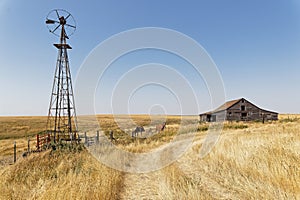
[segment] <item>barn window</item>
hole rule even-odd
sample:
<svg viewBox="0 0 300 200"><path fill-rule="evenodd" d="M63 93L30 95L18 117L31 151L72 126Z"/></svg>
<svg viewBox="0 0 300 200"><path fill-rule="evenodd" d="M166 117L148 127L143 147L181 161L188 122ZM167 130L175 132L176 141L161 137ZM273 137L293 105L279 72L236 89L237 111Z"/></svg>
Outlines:
<svg viewBox="0 0 300 200"><path fill-rule="evenodd" d="M229 112L229 116L232 116L232 112Z"/></svg>
<svg viewBox="0 0 300 200"><path fill-rule="evenodd" d="M244 103L244 99L242 99L241 102Z"/></svg>
<svg viewBox="0 0 300 200"><path fill-rule="evenodd" d="M243 104L241 107L242 112L243 111L245 111L245 106Z"/></svg>

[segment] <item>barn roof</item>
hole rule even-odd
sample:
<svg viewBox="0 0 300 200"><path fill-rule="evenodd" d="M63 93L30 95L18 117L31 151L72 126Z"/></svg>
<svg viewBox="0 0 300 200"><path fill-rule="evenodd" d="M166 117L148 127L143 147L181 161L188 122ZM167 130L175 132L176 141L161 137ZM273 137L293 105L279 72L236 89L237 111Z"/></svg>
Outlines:
<svg viewBox="0 0 300 200"><path fill-rule="evenodd" d="M211 114L222 111L229 109L231 107L242 100L242 99L247 100L243 98L239 98L239 99L228 101L226 102L222 105L216 109L212 111L200 114L200 115L204 115ZM263 109L260 108L248 101L250 103L260 109L267 112L271 112L277 114L279 113L271 111L270 111Z"/></svg>
<svg viewBox="0 0 300 200"><path fill-rule="evenodd" d="M214 112L216 112L226 110L243 99L244 98L239 98L241 99L232 100L225 103L213 111Z"/></svg>
<svg viewBox="0 0 300 200"><path fill-rule="evenodd" d="M243 99L244 98L240 98L240 99L233 100L225 102L225 103L216 109L210 112L207 112L200 115L207 114L211 114L217 112L226 110Z"/></svg>

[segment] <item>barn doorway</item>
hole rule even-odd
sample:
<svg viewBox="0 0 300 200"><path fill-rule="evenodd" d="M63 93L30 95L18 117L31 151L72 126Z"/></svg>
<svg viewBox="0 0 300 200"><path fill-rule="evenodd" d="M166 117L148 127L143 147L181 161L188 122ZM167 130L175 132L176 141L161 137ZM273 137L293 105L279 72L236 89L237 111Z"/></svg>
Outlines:
<svg viewBox="0 0 300 200"><path fill-rule="evenodd" d="M209 114L207 114L207 122L211 122L211 115Z"/></svg>
<svg viewBox="0 0 300 200"><path fill-rule="evenodd" d="M247 113L241 113L241 119L244 120L247 118Z"/></svg>
<svg viewBox="0 0 300 200"><path fill-rule="evenodd" d="M216 115L214 115L208 114L207 117L207 122L215 122L216 120Z"/></svg>

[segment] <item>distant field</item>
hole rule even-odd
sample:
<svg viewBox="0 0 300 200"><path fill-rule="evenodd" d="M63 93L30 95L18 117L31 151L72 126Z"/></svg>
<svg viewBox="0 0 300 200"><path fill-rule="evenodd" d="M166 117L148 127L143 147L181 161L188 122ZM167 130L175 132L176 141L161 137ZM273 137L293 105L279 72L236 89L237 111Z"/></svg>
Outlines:
<svg viewBox="0 0 300 200"><path fill-rule="evenodd" d="M34 117L0 117L0 139L23 138L21 137L31 136L36 134L42 131L46 128L47 117L44 117L36 116Z"/></svg>
<svg viewBox="0 0 300 200"><path fill-rule="evenodd" d="M65 198L78 199L137 199L141 198L160 199L300 199L300 115L280 115L278 121L265 123L257 122L226 122L218 142L211 153L201 160L198 156L208 125L202 124L198 126L195 140L193 146L178 160L171 165L155 172L140 174L131 174L117 171L106 167L98 162L85 150L78 152L59 151L53 152L47 151L43 153L30 155L26 158L20 158L16 164L12 165L0 164L0 199L61 199ZM12 156L12 143L16 140L20 147L19 154L26 149L27 137L43 130L46 117L0 117L0 161ZM117 142L117 146L133 152L146 152L171 140L181 121L179 116L168 116L169 129L165 132L146 139L134 140L126 133L118 128L111 115L101 115L97 117L104 131L115 130ZM152 126L150 116L133 116L133 120L138 124L148 127ZM118 116L125 119L120 121L125 123L126 116ZM193 123L197 116L189 119Z"/></svg>
<svg viewBox="0 0 300 200"><path fill-rule="evenodd" d="M40 132L44 131L46 127L47 117L43 116L36 116L32 117L28 116L20 117L0 117L0 139L8 139L27 138L27 136L33 136ZM147 115L133 115L129 116L125 115L119 115L115 116L111 115L97 115L97 119L103 131L107 131L112 130L116 132L122 132L118 126L119 126L114 119L115 118L122 122L126 126L127 121L130 117L137 125L146 126L151 125L151 123L156 124L165 120L165 116L155 116L151 118ZM167 116L166 119L167 124L171 125L174 124L180 124L183 118L188 122L189 120L194 123L198 120L198 116ZM279 116L279 122L296 120L300 119L300 115L294 114L283 114ZM84 122L85 117L80 117L81 121L83 121L83 127L79 127L82 129L85 129L84 125L89 126L88 121ZM135 128L134 126L125 127L129 129ZM87 120L89 119L87 116Z"/></svg>
<svg viewBox="0 0 300 200"><path fill-rule="evenodd" d="M20 117L0 117L0 140L5 139L22 138L27 136L31 136L35 135L40 132L44 131L46 127L47 117L41 116L43 117L37 116L31 117L24 116ZM99 122L99 125L103 131L107 131L112 130L117 131L119 130L118 125L114 119L120 120L126 125L128 118L132 119L136 124L136 125L145 126L149 125L151 123L157 123L165 121L165 117L161 116L156 116L152 118L147 115L133 115L129 116L125 115L119 115L115 116L111 115L97 115L96 117ZM180 124L182 116L167 116L167 124ZM81 130L86 128L84 126L89 126L89 116L85 117L85 116L80 116L79 118L82 122L83 127L80 127ZM199 118L196 116L184 116L185 119L197 120ZM126 128L136 128L131 126ZM85 118L87 121L85 122Z"/></svg>

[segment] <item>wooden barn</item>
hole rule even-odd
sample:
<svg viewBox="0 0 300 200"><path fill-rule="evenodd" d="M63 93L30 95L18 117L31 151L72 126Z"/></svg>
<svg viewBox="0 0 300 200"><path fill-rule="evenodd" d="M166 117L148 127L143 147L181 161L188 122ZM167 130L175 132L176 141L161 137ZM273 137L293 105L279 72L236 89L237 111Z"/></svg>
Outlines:
<svg viewBox="0 0 300 200"><path fill-rule="evenodd" d="M213 122L218 120L218 118L222 118L221 119L225 117L225 120L230 121L257 121L274 120L278 120L278 113L262 109L247 100L243 98L240 98L240 99L229 101L219 107L213 111L200 114L200 121L207 122Z"/></svg>

